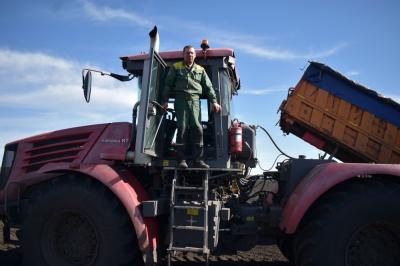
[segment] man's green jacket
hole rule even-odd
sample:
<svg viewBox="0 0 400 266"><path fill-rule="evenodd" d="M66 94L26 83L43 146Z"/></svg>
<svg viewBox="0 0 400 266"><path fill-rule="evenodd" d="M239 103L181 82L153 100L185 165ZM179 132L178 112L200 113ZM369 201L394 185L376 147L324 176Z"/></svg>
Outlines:
<svg viewBox="0 0 400 266"><path fill-rule="evenodd" d="M205 95L212 104L217 102L216 95L211 82L205 70L202 66L195 64L190 68L186 67L183 61L174 64L170 67L169 71L165 80L164 87L162 94L162 102L165 103L167 102L171 92L175 93L175 98L182 98L194 100L199 99L203 92Z"/></svg>

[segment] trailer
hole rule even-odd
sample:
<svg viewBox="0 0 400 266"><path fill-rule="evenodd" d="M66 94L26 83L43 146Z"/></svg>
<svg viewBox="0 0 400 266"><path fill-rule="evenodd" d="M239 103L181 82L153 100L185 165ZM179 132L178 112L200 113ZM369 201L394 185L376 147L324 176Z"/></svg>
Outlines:
<svg viewBox="0 0 400 266"><path fill-rule="evenodd" d="M376 92L350 80L328 66L317 62L311 62L302 78L295 88L290 90L287 100L282 103L280 125L284 132L293 134L320 149L332 154L344 162L367 162L400 164L400 105L389 98L385 98Z"/></svg>

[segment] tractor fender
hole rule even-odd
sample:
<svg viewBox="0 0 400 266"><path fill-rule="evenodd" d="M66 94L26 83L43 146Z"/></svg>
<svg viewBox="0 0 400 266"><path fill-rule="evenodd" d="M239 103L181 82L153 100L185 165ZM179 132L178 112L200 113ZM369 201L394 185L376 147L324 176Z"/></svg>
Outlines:
<svg viewBox="0 0 400 266"><path fill-rule="evenodd" d="M328 163L319 165L312 169L297 186L284 207L282 215L282 220L280 224L280 229L287 234L291 234L295 232L299 224L309 208L326 192L338 184L353 178L370 178L371 175L382 174L400 177L400 164L379 164L357 163Z"/></svg>
<svg viewBox="0 0 400 266"><path fill-rule="evenodd" d="M50 164L43 167L40 172L47 174L58 173L62 172L81 173L96 179L102 183L111 190L113 194L117 197L127 211L133 225L138 241L138 246L144 256L146 261L156 261L156 257L158 224L156 218L145 218L141 216L140 206L141 202L148 199L148 195L144 188L134 175L128 171L117 171L110 166L105 164L86 165L82 164L77 168L71 168L69 164L64 165L64 164Z"/></svg>

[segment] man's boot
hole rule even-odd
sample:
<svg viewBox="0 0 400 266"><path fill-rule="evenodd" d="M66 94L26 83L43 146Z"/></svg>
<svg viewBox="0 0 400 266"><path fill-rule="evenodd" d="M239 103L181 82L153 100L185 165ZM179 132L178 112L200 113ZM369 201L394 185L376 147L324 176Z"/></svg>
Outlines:
<svg viewBox="0 0 400 266"><path fill-rule="evenodd" d="M176 167L181 168L188 168L188 164L187 166L186 160L181 160L178 162L178 166Z"/></svg>
<svg viewBox="0 0 400 266"><path fill-rule="evenodd" d="M202 160L196 160L195 162L194 160L194 164L193 167L196 168L210 168L209 165L208 165Z"/></svg>
<svg viewBox="0 0 400 266"><path fill-rule="evenodd" d="M193 154L194 160L193 167L196 168L209 168L209 164L208 166L203 160L201 160L203 153L203 146L199 145L194 145L193 148Z"/></svg>
<svg viewBox="0 0 400 266"><path fill-rule="evenodd" d="M181 144L176 146L177 154L176 158L177 160L177 167L180 168L188 168L188 166L185 159L184 149L184 145Z"/></svg>

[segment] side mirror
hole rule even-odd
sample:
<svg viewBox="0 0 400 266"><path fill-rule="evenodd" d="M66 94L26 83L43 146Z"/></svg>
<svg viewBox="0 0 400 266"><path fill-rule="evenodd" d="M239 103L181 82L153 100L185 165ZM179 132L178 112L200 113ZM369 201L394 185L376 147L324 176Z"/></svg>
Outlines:
<svg viewBox="0 0 400 266"><path fill-rule="evenodd" d="M82 87L85 99L88 104L90 100L91 91L91 87L92 79L91 71L87 70L86 75L84 75L84 71L83 69L82 76L83 80L83 84Z"/></svg>

